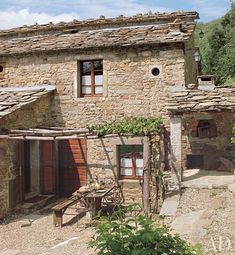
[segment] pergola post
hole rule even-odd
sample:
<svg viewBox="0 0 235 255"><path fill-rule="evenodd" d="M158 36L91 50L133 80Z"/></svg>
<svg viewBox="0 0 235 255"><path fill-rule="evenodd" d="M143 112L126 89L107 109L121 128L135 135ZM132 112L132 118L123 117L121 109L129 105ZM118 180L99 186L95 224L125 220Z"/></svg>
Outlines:
<svg viewBox="0 0 235 255"><path fill-rule="evenodd" d="M150 138L149 136L145 136L144 138L143 157L144 172L143 175L143 208L146 216L149 216L150 212L150 168L151 150Z"/></svg>
<svg viewBox="0 0 235 255"><path fill-rule="evenodd" d="M171 151L171 160L172 176L175 181L176 181L180 188L181 183L182 179L182 163L181 165L182 159L182 122L181 117L177 116L172 116L170 120L170 131Z"/></svg>

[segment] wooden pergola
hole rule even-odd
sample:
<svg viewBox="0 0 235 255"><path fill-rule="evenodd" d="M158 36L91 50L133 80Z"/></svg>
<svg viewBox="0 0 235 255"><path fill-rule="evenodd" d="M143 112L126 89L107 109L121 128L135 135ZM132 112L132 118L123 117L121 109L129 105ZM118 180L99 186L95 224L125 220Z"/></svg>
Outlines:
<svg viewBox="0 0 235 255"><path fill-rule="evenodd" d="M151 176L151 162L150 164L152 154L151 153L151 143L150 139L151 135L156 135L156 134L140 135L126 134L128 133L122 134L121 133L115 134L108 134L101 137L96 134L88 129L83 128L77 129L57 127L48 127L46 128L36 128L22 129L0 130L0 139L25 140L50 140L54 141L58 140L77 139L96 139L118 137L124 136L127 137L140 136L144 138L143 144L144 146L143 156L144 166L143 181L144 179L143 192L143 208L146 215L150 215L150 188L149 184ZM158 134L160 138L159 143L159 155L160 153L159 162L165 162L164 134L163 127L162 125L160 134ZM162 165L160 165L160 169L163 170ZM157 196L158 198L158 191L156 191Z"/></svg>
<svg viewBox="0 0 235 255"><path fill-rule="evenodd" d="M81 129L83 128L78 129L74 128L75 129L69 128L52 127L48 127L46 128L38 128L20 129L0 130L0 139L4 139L25 140L56 140L77 139L93 139L102 138L94 133L96 132L92 132L87 129ZM134 136L130 134L109 134L101 137L104 138L115 137L122 136Z"/></svg>

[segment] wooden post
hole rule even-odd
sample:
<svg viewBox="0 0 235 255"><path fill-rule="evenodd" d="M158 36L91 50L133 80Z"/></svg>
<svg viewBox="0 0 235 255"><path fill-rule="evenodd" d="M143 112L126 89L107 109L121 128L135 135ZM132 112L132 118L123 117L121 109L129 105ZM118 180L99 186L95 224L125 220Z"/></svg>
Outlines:
<svg viewBox="0 0 235 255"><path fill-rule="evenodd" d="M164 131L164 127L163 124L160 128L159 139L160 137L159 144L159 153L160 169L162 172L165 168L165 162L166 158L165 153L165 145L164 138L165 140Z"/></svg>
<svg viewBox="0 0 235 255"><path fill-rule="evenodd" d="M165 141L164 143L165 135L164 136L165 132L163 124L160 128L159 139L159 165L157 170L156 179L156 211L158 211L159 203L159 192L162 192L162 198L164 201L165 195L165 191L164 187L165 187L163 182L162 177L158 177L160 172L160 176L162 175L162 173L165 169Z"/></svg>
<svg viewBox="0 0 235 255"><path fill-rule="evenodd" d="M144 211L146 216L149 216L150 212L150 200L149 202L150 196L150 188L149 184L150 180L150 163L151 153L150 142L150 138L149 136L145 136L144 139L143 159L144 170L143 179L144 179L143 184L143 205Z"/></svg>

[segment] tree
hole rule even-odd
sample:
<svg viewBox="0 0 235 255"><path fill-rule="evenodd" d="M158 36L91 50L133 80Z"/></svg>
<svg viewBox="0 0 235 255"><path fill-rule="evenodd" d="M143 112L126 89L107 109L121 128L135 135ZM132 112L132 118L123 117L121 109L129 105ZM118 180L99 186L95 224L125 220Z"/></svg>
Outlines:
<svg viewBox="0 0 235 255"><path fill-rule="evenodd" d="M218 20L205 24L200 24L197 26L196 39L202 55L203 74L212 74L216 75L217 79L218 85L224 84L230 86L235 86L235 4L231 3L231 8L227 14L222 18ZM200 39L198 35L202 30L205 34L204 38Z"/></svg>

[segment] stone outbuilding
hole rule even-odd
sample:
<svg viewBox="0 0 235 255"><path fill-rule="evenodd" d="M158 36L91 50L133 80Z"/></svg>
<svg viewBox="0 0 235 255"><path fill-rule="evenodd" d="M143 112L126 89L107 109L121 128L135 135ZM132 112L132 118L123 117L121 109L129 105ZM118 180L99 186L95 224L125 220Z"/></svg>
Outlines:
<svg viewBox="0 0 235 255"><path fill-rule="evenodd" d="M176 167L175 171L179 174L179 179L183 179L183 171L187 169L198 169L224 171L228 171L234 174L234 169L235 159L234 155L235 151L235 145L231 143L233 126L235 122L235 116L234 112L235 108L235 89L210 86L204 86L202 84L201 89L186 90L176 92L172 92L168 100L168 107L167 105L171 120L171 142L173 153L178 156L171 159Z"/></svg>
<svg viewBox="0 0 235 255"><path fill-rule="evenodd" d="M0 158L0 217L19 204L25 201L33 194L52 194L63 197L68 196L80 186L88 183L90 179L97 175L99 179L112 180L121 184L127 199L140 196L143 166L143 137L113 137L102 139L79 139L79 131L75 135L73 130L79 130L90 125L99 124L129 117L161 117L169 130L170 116L166 103L174 88L197 82L196 64L193 57L195 20L199 17L197 12L175 12L173 13L160 13L107 19L103 17L97 20L74 21L66 23L26 26L14 29L0 31Z"/></svg>

